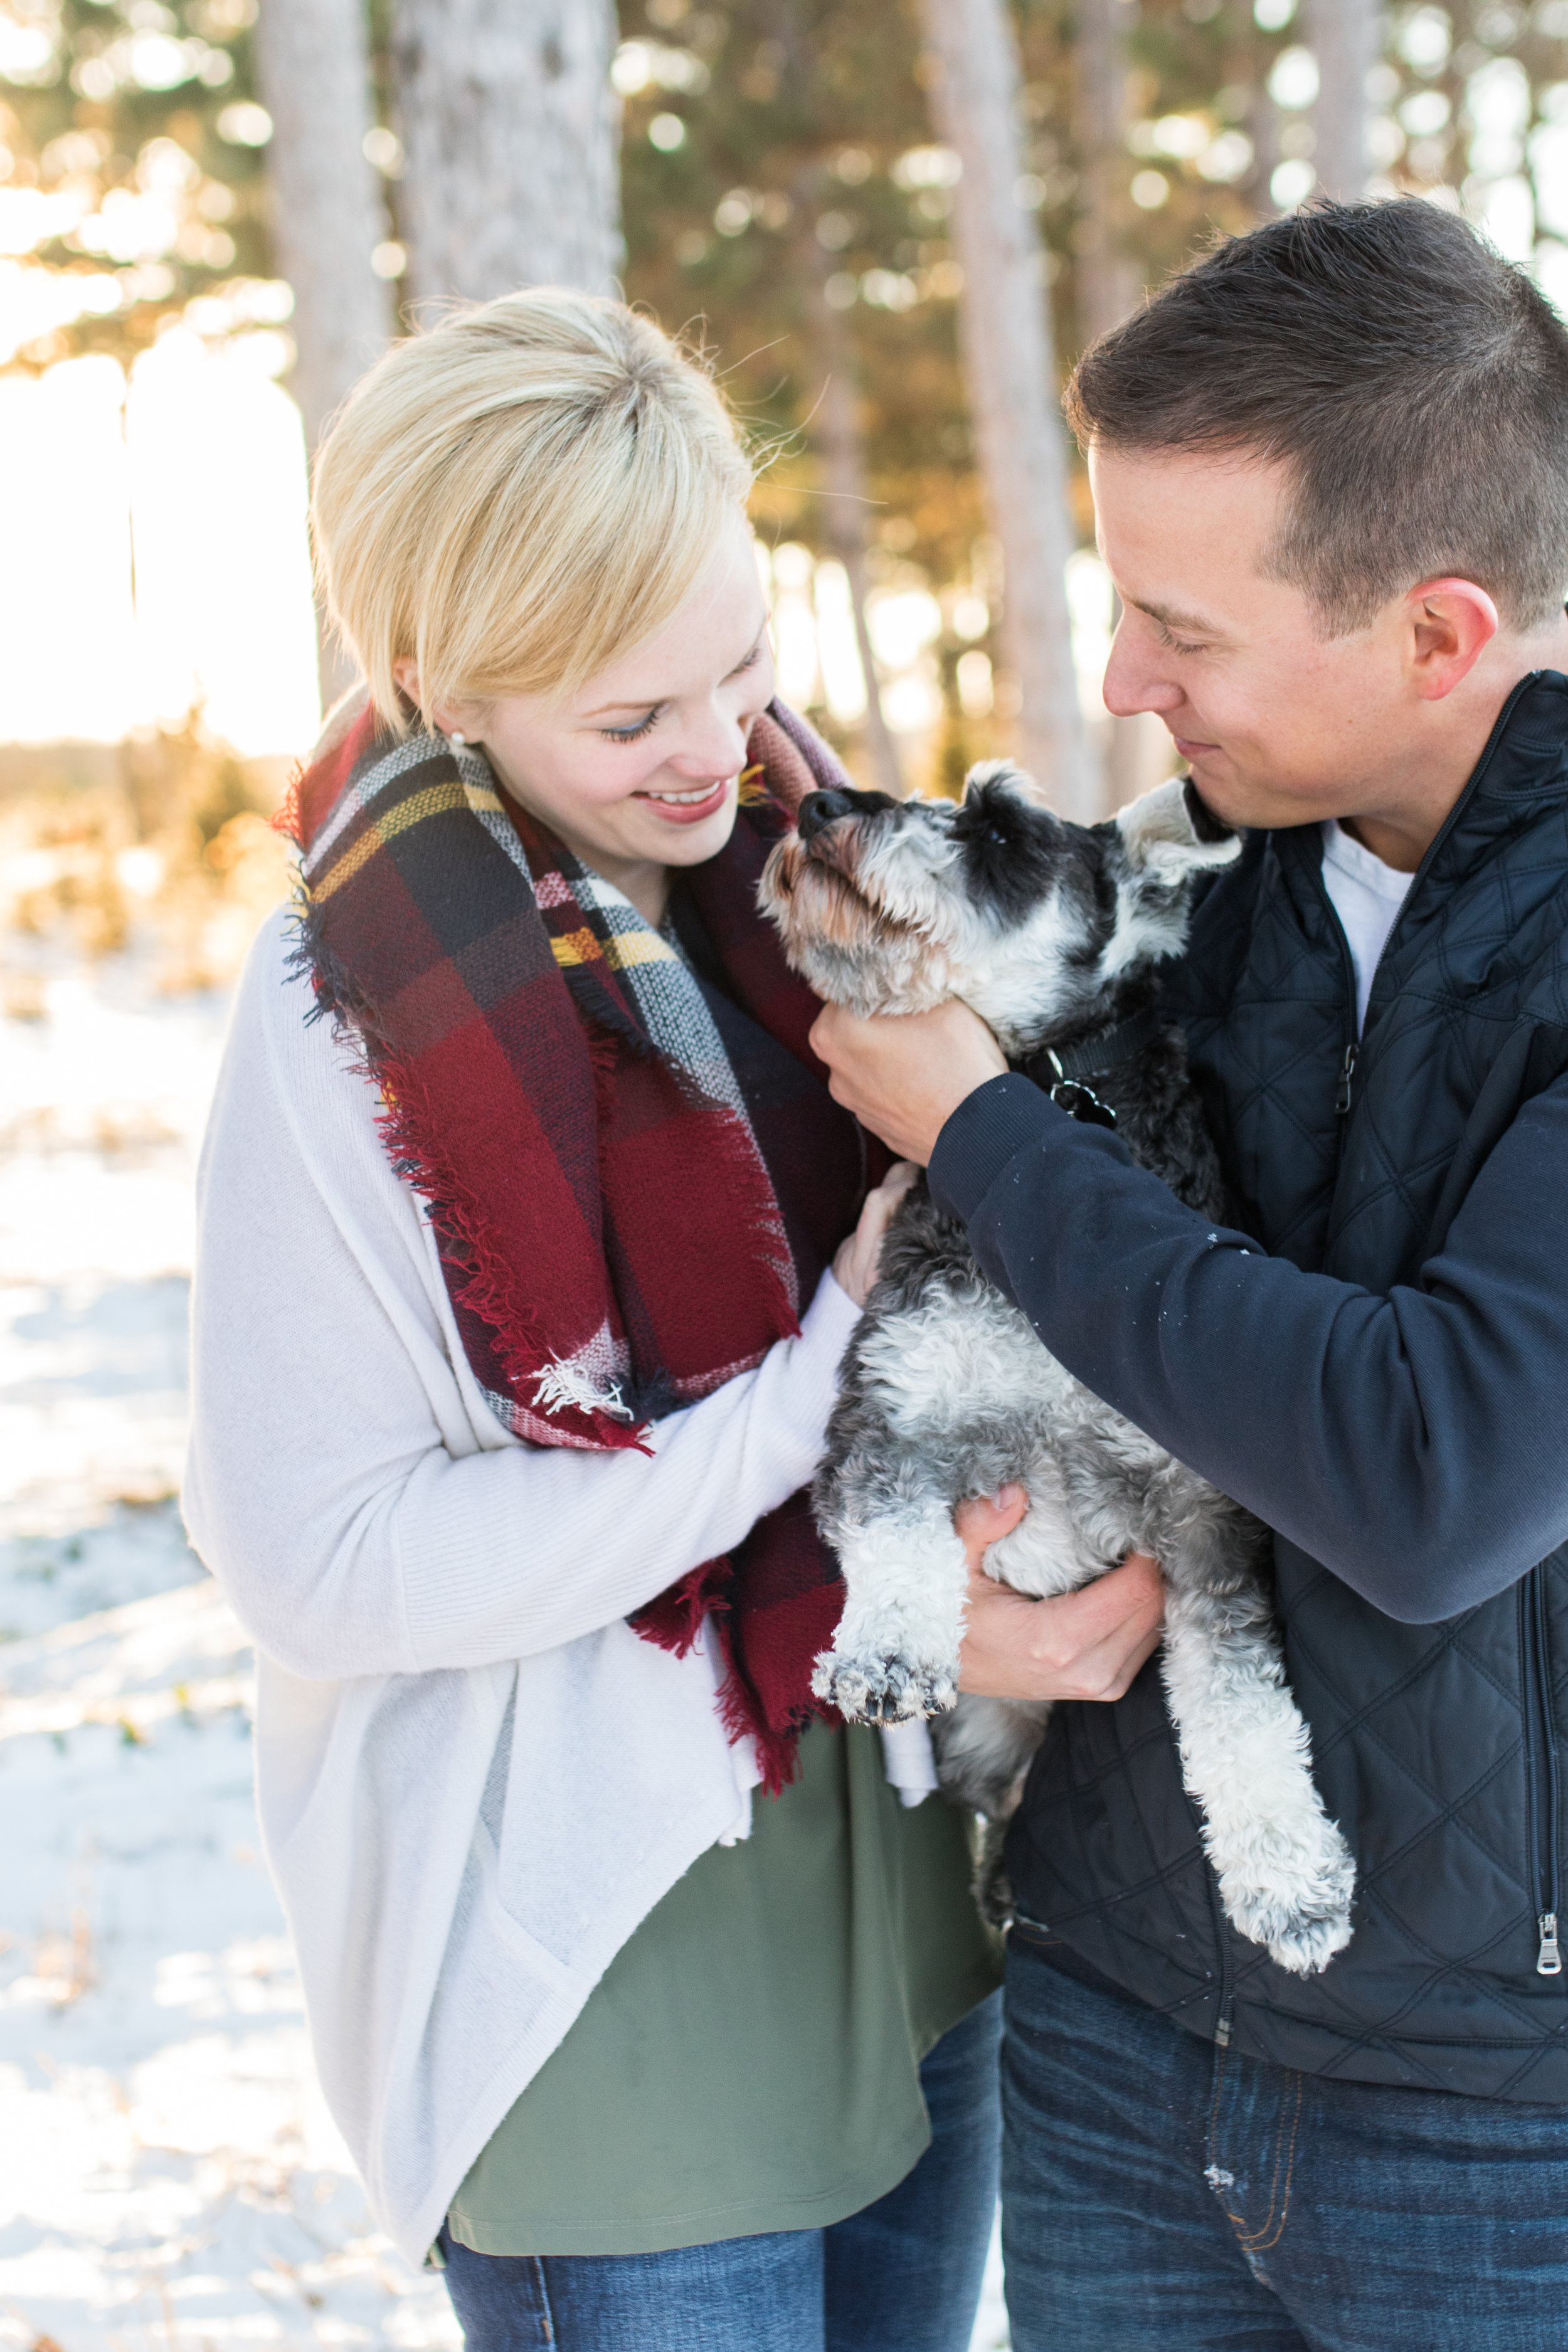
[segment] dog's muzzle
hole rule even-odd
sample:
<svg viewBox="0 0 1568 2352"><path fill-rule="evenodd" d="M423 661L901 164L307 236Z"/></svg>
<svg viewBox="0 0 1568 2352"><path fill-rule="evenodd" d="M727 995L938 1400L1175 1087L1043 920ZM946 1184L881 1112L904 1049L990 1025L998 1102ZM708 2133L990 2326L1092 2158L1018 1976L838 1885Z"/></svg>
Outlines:
<svg viewBox="0 0 1568 2352"><path fill-rule="evenodd" d="M887 793L843 788L815 791L805 797L799 806L795 821L801 843L805 845L831 825L845 817L864 817L894 810L900 804Z"/></svg>

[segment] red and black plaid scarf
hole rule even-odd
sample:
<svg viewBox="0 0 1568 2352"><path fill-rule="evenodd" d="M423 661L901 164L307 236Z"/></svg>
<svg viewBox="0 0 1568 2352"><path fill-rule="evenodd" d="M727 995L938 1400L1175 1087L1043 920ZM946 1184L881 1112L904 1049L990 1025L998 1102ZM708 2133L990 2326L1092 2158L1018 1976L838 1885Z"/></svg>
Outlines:
<svg viewBox="0 0 1568 2352"><path fill-rule="evenodd" d="M817 1006L754 908L760 868L806 791L846 781L829 751L777 702L756 724L731 842L686 884L725 978L722 997L702 986L668 940L502 794L483 755L425 733L401 742L378 735L368 713L300 780L291 817L302 865L302 962L312 974L317 1006L355 1033L382 1099L381 1128L394 1166L427 1201L459 1335L473 1372L502 1423L530 1443L600 1450L637 1445L651 1419L707 1394L792 1334L833 1243L852 1220L863 1176L850 1122L831 1103L805 1036ZM841 1612L842 1586L801 1494L761 1523L730 1558L704 1563L634 1621L647 1638L682 1649L711 1610L728 1656L724 1712L731 1737L752 1736L771 1788L788 1780L799 1728L815 1710L808 1677ZM738 1015L788 1081L737 1069L720 1032Z"/></svg>

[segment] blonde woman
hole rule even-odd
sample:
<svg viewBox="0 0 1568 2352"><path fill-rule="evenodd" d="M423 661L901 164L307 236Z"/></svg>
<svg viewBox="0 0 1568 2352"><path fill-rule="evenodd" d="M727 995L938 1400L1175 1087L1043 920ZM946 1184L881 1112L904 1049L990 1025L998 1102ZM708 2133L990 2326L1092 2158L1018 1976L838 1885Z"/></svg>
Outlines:
<svg viewBox="0 0 1568 2352"><path fill-rule="evenodd" d="M815 1008L753 910L755 877L794 802L837 775L822 746L779 705L745 509L748 470L713 386L648 323L613 303L537 291L480 308L395 350L361 385L319 457L314 519L324 583L370 694L301 783L302 915L260 939L243 984L205 1160L188 1522L258 1647L258 1774L267 1846L297 1943L321 2081L383 2221L409 2257L442 2261L470 2346L589 2352L963 2352L995 2196L994 1963L969 1900L963 1823L922 1791L921 1745L812 1719L807 1676L839 1601L803 1494L896 1184L868 1193L860 1138L805 1045Z"/></svg>

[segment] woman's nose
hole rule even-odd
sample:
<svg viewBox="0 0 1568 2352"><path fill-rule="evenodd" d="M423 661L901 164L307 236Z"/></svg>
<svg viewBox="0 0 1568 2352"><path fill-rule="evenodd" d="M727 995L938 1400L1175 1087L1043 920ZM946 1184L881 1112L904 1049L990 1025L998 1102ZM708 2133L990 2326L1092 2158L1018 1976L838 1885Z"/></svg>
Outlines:
<svg viewBox="0 0 1568 2352"><path fill-rule="evenodd" d="M686 729L679 749L671 755L669 764L675 771L700 782L734 774L746 762L748 729L735 717L718 711L710 711Z"/></svg>

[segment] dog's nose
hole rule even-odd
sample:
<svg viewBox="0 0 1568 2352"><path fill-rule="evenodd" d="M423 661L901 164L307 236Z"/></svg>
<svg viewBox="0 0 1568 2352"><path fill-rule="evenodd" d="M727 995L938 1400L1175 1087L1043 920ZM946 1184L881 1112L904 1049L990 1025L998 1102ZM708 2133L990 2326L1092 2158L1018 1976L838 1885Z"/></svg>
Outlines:
<svg viewBox="0 0 1568 2352"><path fill-rule="evenodd" d="M856 814L863 796L847 789L816 790L805 797L797 811L797 827L801 840L807 841L837 819Z"/></svg>

